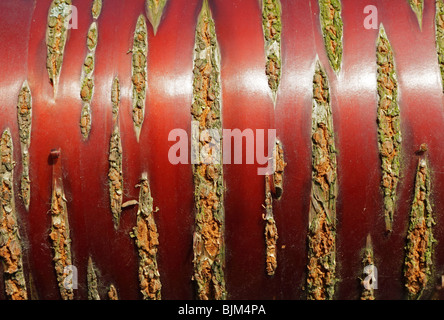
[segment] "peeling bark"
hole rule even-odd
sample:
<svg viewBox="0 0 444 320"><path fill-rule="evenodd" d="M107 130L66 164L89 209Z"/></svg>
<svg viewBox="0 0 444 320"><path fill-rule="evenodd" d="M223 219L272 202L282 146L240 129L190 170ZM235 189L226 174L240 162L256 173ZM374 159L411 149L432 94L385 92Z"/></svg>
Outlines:
<svg viewBox="0 0 444 320"><path fill-rule="evenodd" d="M320 19L324 42L328 58L332 67L335 72L340 72L342 62L343 46L342 42L343 40L343 24L341 16L342 6L340 0L319 0L320 14Z"/></svg>
<svg viewBox="0 0 444 320"><path fill-rule="evenodd" d="M154 212L157 212L153 208L153 200L150 189L147 174L144 174L138 187L140 188L139 199L139 209L137 215L137 224L130 235L135 239L139 254L139 278L140 290L145 300L161 300L161 284L157 261L157 254L159 242L157 237L159 237L154 217Z"/></svg>
<svg viewBox="0 0 444 320"><path fill-rule="evenodd" d="M87 275L87 282L88 296L88 300L101 300L100 297L98 290L98 281L97 277L96 270L91 257L88 258Z"/></svg>
<svg viewBox="0 0 444 320"><path fill-rule="evenodd" d="M194 272L193 279L197 286L197 297L201 300L215 299L220 300L227 298L224 275L225 256L224 233L224 218L223 195L224 191L221 147L215 145L215 154L208 152L208 158L202 159L199 164L193 165L196 213L195 218L195 228L193 241L194 255ZM222 136L221 110L220 55L216 37L215 27L207 0L204 0L203 6L199 16L196 31L194 58L194 72L193 91L194 95L191 110L193 121L197 121L199 128L199 150L205 151L210 150L211 137L205 131L212 130Z"/></svg>
<svg viewBox="0 0 444 320"><path fill-rule="evenodd" d="M147 27L145 19L143 15L140 15L138 19L134 35L134 39L132 51L132 108L134 128L136 133L137 141L139 141L140 134L144 120L147 86L147 68L148 48Z"/></svg>
<svg viewBox="0 0 444 320"><path fill-rule="evenodd" d="M89 135L91 128L91 107L89 103L85 103L82 108L81 113L81 118L80 122L81 132L84 139L87 139Z"/></svg>
<svg viewBox="0 0 444 320"><path fill-rule="evenodd" d="M22 173L20 187L20 196L27 211L29 210L31 191L31 183L29 173L29 168L30 164L29 159L29 154L28 150L30 146L31 140L32 114L32 98L31 91L28 85L27 81L25 81L20 91L18 98L17 111L19 132L21 145L22 161Z"/></svg>
<svg viewBox="0 0 444 320"><path fill-rule="evenodd" d="M265 206L266 214L262 217L266 222L265 231L266 257L266 273L270 276L274 275L277 267L277 243L278 235L276 223L273 215L273 211L272 200L273 202L272 194L270 186L272 182L272 178L266 174L265 179Z"/></svg>
<svg viewBox="0 0 444 320"><path fill-rule="evenodd" d="M424 7L424 0L408 0L409 4L416 16L420 27L421 30L422 28L423 13Z"/></svg>
<svg viewBox="0 0 444 320"><path fill-rule="evenodd" d="M273 151L273 155L275 163L275 168L273 176L274 192L273 196L278 200L282 197L283 191L283 184L284 172L285 168L287 165L284 160L284 152L282 144L279 140L276 140L276 142L275 147Z"/></svg>
<svg viewBox="0 0 444 320"><path fill-rule="evenodd" d="M272 91L274 102L276 99L277 91L279 86L281 75L281 32L282 28L281 13L281 5L280 0L262 0L262 20L264 36L266 57L266 74L268 78L268 82L269 86Z"/></svg>
<svg viewBox="0 0 444 320"><path fill-rule="evenodd" d="M363 253L362 266L363 264L364 269L368 266L373 266L375 265L374 254L373 248L370 236L368 234L366 246ZM364 273L363 275L364 279L360 281L362 286L362 291L360 299L363 300L375 300L375 292L373 287L368 285L370 284L368 283L364 283L365 279L370 275Z"/></svg>
<svg viewBox="0 0 444 320"><path fill-rule="evenodd" d="M156 35L158 28L160 24L164 9L165 6L167 2L167 0L146 0L146 12L148 19L153 27L154 35Z"/></svg>
<svg viewBox="0 0 444 320"><path fill-rule="evenodd" d="M94 0L93 3L91 11L92 15L94 19L98 19L100 15L102 8L102 0Z"/></svg>
<svg viewBox="0 0 444 320"><path fill-rule="evenodd" d="M279 200L281 198L283 191L283 180L284 170L287 164L284 161L283 149L280 141L276 139L274 150L273 148L274 170L273 175L265 175L265 205L264 207L266 212L263 218L266 223L265 226L266 259L266 273L270 276L274 275L277 268L277 246L278 234L277 227L273 212L273 199Z"/></svg>
<svg viewBox="0 0 444 320"><path fill-rule="evenodd" d="M328 82L325 72L318 60L316 67L313 83L312 143L312 183L309 214L307 285L307 298L311 300L329 300L334 298L336 280L336 213L337 183L337 171L336 152L334 140L333 122Z"/></svg>
<svg viewBox="0 0 444 320"><path fill-rule="evenodd" d="M118 77L115 77L112 84L111 96L112 106L112 118L114 123L116 123L118 119L120 104L120 85Z"/></svg>
<svg viewBox="0 0 444 320"><path fill-rule="evenodd" d="M50 6L48 17L46 36L47 56L47 64L46 64L49 77L54 89L54 96L56 96L60 74L62 66L64 53L66 44L69 26L69 19L71 12L71 7L72 3L71 0L53 0Z"/></svg>
<svg viewBox="0 0 444 320"><path fill-rule="evenodd" d="M88 139L90 133L92 122L91 103L94 92L94 78L95 56L95 52L98 40L98 29L96 21L93 21L87 33L87 44L88 52L83 66L81 80L81 89L80 96L82 100L82 106L80 123L80 127L82 135L85 140ZM92 13L94 18L99 6L101 7L101 1L95 1L93 4Z"/></svg>
<svg viewBox="0 0 444 320"><path fill-rule="evenodd" d="M111 284L109 288L108 295L109 300L119 300L117 290L114 285Z"/></svg>
<svg viewBox="0 0 444 320"><path fill-rule="evenodd" d="M442 86L444 91L444 4L443 0L436 0L436 4L435 27L435 33L438 61L440 69Z"/></svg>
<svg viewBox="0 0 444 320"><path fill-rule="evenodd" d="M400 176L401 148L402 137L400 119L400 109L398 103L398 87L393 54L392 50L384 29L381 25L377 42L377 72L378 106L377 112L378 134L378 144L381 161L382 177L381 185L384 197L384 207L386 226L386 230L390 232L392 231L396 201L396 191L399 181Z"/></svg>
<svg viewBox="0 0 444 320"><path fill-rule="evenodd" d="M431 188L430 174L426 158L419 159L416 175L414 197L411 208L407 238L407 243L405 248L406 252L404 267L405 286L407 290L409 299L419 299L430 282L432 277L432 271L433 263L432 259L434 239L433 232L434 221L432 207L430 200Z"/></svg>
<svg viewBox="0 0 444 320"><path fill-rule="evenodd" d="M53 257L59 290L63 300L72 300L74 296L73 288L67 282L68 274L66 273L67 267L72 266L71 241L70 234L70 230L68 218L67 203L64 192L62 182L61 165L56 163L57 169L54 169L53 178L53 187L51 199L51 207L50 211L51 217L51 225L49 237L51 241L53 253Z"/></svg>
<svg viewBox="0 0 444 320"><path fill-rule="evenodd" d="M114 226L117 231L120 223L120 218L122 209L123 193L123 182L122 159L122 147L121 143L120 130L118 124L115 124L113 132L110 140L109 159L109 170L108 174L109 182L109 188L110 204L111 210L113 217Z"/></svg>
<svg viewBox="0 0 444 320"><path fill-rule="evenodd" d="M8 129L2 133L0 144L1 159L0 176L1 191L0 196L0 257L3 265L4 283L7 298L13 300L27 300L28 297L22 262L23 256L23 252L18 223L14 199L14 192L13 171L15 164L13 157L13 147L11 134Z"/></svg>

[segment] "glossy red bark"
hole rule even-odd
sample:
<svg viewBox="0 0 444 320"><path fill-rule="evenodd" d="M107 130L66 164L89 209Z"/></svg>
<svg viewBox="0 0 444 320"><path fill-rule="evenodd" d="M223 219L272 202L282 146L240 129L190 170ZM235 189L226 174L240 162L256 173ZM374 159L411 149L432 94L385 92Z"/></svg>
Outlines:
<svg viewBox="0 0 444 320"><path fill-rule="evenodd" d="M338 174L339 184L337 246L338 278L337 299L357 299L360 293L361 253L368 233L372 236L379 276L376 297L380 299L404 299L402 273L405 239L417 160L415 153L421 143L427 143L433 176L432 182L437 244L435 258L436 280L444 271L444 258L439 249L443 240L444 187L443 183L444 143L443 96L434 40L434 1L426 0L422 32L406 0L343 0L344 50L342 71L336 77L328 64L322 38L316 0L282 0L282 79L274 110L265 74L265 59L260 6L257 0L210 0L221 52L223 126L227 129L276 129L285 151L286 167L282 200L274 202L274 212L279 233L278 266L276 275L270 278L265 273L264 224L262 218L264 198L264 179L256 174L257 165L225 165L226 271L227 290L230 299L303 299L307 258L306 242L311 175L311 129L312 79L317 55L328 72L338 153ZM131 117L131 56L132 38L137 18L144 10L144 0L105 0L98 22L99 37L96 54L95 91L92 103L92 129L88 141L82 141L79 125L81 105L80 92L81 67L87 52L86 35L92 19L90 11L92 1L72 1L78 10L78 29L70 31L56 101L47 76L45 34L50 0L2 0L0 4L0 62L2 74L0 81L0 129L10 128L14 138L16 201L25 248L24 261L28 279L30 273L39 299L59 299L49 239L52 171L48 158L51 149L60 147L72 240L73 261L79 272L79 289L74 292L77 299L85 299L87 258L91 256L99 271L100 294L105 298L107 287L114 283L121 299L139 299L137 250L129 234L136 221L136 207L124 210L119 230L115 232L109 206L107 181L109 140L112 128L110 91L113 78L119 76L122 94L120 117L123 152L124 201L139 198L135 186L144 171L148 172L155 206L160 207L156 219L160 236L159 263L163 299L194 299L194 288L192 283L193 187L191 165L173 165L168 162L169 132L176 127L191 131L191 118L193 51L196 22L202 0L169 0L156 36L149 25L148 88L146 114L140 139L137 144ZM393 235L385 236L377 140L376 113L377 104L375 43L378 31L364 29L364 8L368 5L375 5L393 48L399 83L403 141L403 166ZM32 191L30 210L26 212L18 196L21 161L16 116L18 90L27 78L33 97L33 121L30 151Z"/></svg>

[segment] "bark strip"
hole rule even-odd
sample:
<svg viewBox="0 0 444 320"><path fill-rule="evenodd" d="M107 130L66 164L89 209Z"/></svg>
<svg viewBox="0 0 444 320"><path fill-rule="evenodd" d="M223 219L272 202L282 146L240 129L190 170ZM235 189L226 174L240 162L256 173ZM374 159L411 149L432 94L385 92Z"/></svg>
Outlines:
<svg viewBox="0 0 444 320"><path fill-rule="evenodd" d="M48 17L46 35L47 57L47 62L46 64L49 78L54 90L54 95L56 98L57 92L58 84L62 66L64 53L68 34L70 17L72 10L71 6L72 4L71 0L53 0L50 6Z"/></svg>
<svg viewBox="0 0 444 320"><path fill-rule="evenodd" d="M93 18L96 20L99 18L102 8L102 0L94 0L93 3L91 11L92 13Z"/></svg>
<svg viewBox="0 0 444 320"><path fill-rule="evenodd" d="M273 150L273 163L274 173L271 175L265 175L265 214L263 218L265 222L265 229L266 259L266 273L270 276L274 275L277 268L277 247L278 233L276 223L273 212L273 199L280 200L283 192L283 182L284 170L287 164L284 161L283 147L280 141L276 139L275 146Z"/></svg>
<svg viewBox="0 0 444 320"><path fill-rule="evenodd" d="M91 257L88 258L87 275L87 284L88 300L101 300L100 297L98 290L98 282L96 270Z"/></svg>
<svg viewBox="0 0 444 320"><path fill-rule="evenodd" d="M386 226L386 231L392 232L394 215L396 204L396 191L399 181L400 176L401 146L402 139L400 117L400 109L398 103L398 83L395 69L393 52L385 31L381 23L377 44L377 78L378 102L377 114L378 132L378 144L381 161L382 177L381 187L382 187L384 199L384 211Z"/></svg>
<svg viewBox="0 0 444 320"><path fill-rule="evenodd" d="M266 174L265 179L265 209L266 213L263 217L266 224L265 226L265 230L266 258L266 273L270 276L274 275L277 267L277 247L278 233L275 219L273 213L273 200L271 188L272 181L272 177Z"/></svg>
<svg viewBox="0 0 444 320"><path fill-rule="evenodd" d="M63 300L71 300L74 298L73 283L70 283L70 277L69 267L72 267L71 241L67 207L67 202L63 188L62 177L62 170L60 160L59 158L53 166L53 180L50 212L51 216L51 225L49 237L50 239L53 252L53 258L59 291Z"/></svg>
<svg viewBox="0 0 444 320"><path fill-rule="evenodd" d="M122 159L122 148L120 132L119 125L115 123L112 135L110 140L109 151L109 170L108 174L109 182L109 187L110 205L115 229L117 230L119 226L122 208L123 194L123 182Z"/></svg>
<svg viewBox="0 0 444 320"><path fill-rule="evenodd" d="M147 86L147 68L148 48L147 27L145 19L143 15L140 15L137 21L136 28L134 34L134 39L132 51L132 111L134 127L136 134L137 141L139 141L140 134L144 120Z"/></svg>
<svg viewBox="0 0 444 320"><path fill-rule="evenodd" d="M22 262L23 256L23 252L18 223L13 191L14 185L13 179L15 163L13 159L13 144L10 131L7 129L2 133L0 144L1 159L0 176L1 191L0 196L0 257L3 265L4 283L7 298L11 300L27 300L28 297Z"/></svg>
<svg viewBox="0 0 444 320"><path fill-rule="evenodd" d="M114 226L117 231L120 223L120 218L122 210L123 196L123 179L122 156L123 153L122 148L120 130L119 110L120 108L120 86L118 77L113 78L111 93L112 113L113 131L110 139L109 152L109 169L108 173L109 185L110 206L113 218Z"/></svg>
<svg viewBox="0 0 444 320"><path fill-rule="evenodd" d="M130 234L135 241L139 254L139 277L140 289L144 300L161 300L161 284L157 261L157 255L159 242L158 237L159 237L154 217L154 213L159 209L153 210L153 197L152 199L148 178L145 172L142 177L139 185L136 186L140 188L139 199L139 209L137 215L137 225Z"/></svg>
<svg viewBox="0 0 444 320"><path fill-rule="evenodd" d="M363 279L361 280L362 290L360 300L375 300L375 292L374 283L370 282L370 275L366 272L366 268L373 266L375 266L375 263L373 247L370 235L368 235L365 248L363 253L362 264L364 268Z"/></svg>
<svg viewBox="0 0 444 320"><path fill-rule="evenodd" d="M117 290L113 284L111 284L108 291L108 299L111 300L119 300Z"/></svg>
<svg viewBox="0 0 444 320"><path fill-rule="evenodd" d="M441 80L443 88L444 93L444 4L443 0L436 0L436 4L435 27L435 33L437 53L441 76Z"/></svg>
<svg viewBox="0 0 444 320"><path fill-rule="evenodd" d="M273 99L275 102L281 76L281 32L282 28L281 13L281 5L280 0L262 0L262 19L266 57L266 74L268 78L268 83L273 95Z"/></svg>
<svg viewBox="0 0 444 320"><path fill-rule="evenodd" d="M420 29L422 29L423 12L424 8L424 0L408 0L409 3L411 8L415 14L417 18L419 25Z"/></svg>
<svg viewBox="0 0 444 320"><path fill-rule="evenodd" d="M308 248L307 287L307 298L311 300L329 300L333 298L335 290L336 278L336 216L337 180L337 171L336 152L334 139L333 122L328 81L325 71L317 60L313 84L312 136L312 182L309 213Z"/></svg>
<svg viewBox="0 0 444 320"><path fill-rule="evenodd" d="M100 14L102 6L102 0L94 0L91 10L93 20L87 33L87 40L86 42L88 51L83 65L81 79L81 87L80 96L82 100L82 107L80 121L80 129L84 140L88 139L90 133L92 122L91 102L94 94L94 81L95 57L95 53L98 41L98 25L97 20Z"/></svg>
<svg viewBox="0 0 444 320"><path fill-rule="evenodd" d="M120 83L118 77L115 77L113 80L111 93L112 111L112 115L113 123L116 123L118 120L120 104Z"/></svg>
<svg viewBox="0 0 444 320"><path fill-rule="evenodd" d="M149 21L153 27L154 35L156 35L158 28L160 24L164 9L165 6L167 2L167 0L146 0L146 13Z"/></svg>
<svg viewBox="0 0 444 320"><path fill-rule="evenodd" d="M20 196L27 211L29 211L31 192L31 184L29 172L29 149L31 141L32 113L32 98L31 91L28 85L27 81L25 81L22 86L18 98L17 111L19 132L22 158L22 171L20 189Z"/></svg>
<svg viewBox="0 0 444 320"><path fill-rule="evenodd" d="M343 48L343 24L341 16L342 6L340 0L318 0L320 9L320 19L324 42L328 58L333 69L337 73L340 71L342 62Z"/></svg>
<svg viewBox="0 0 444 320"><path fill-rule="evenodd" d="M193 121L198 127L198 147L200 158L197 164L193 164L193 170L195 190L195 228L193 241L194 253L194 272L193 279L197 287L197 298L201 300L215 299L219 300L226 299L227 294L225 286L224 270L225 266L224 223L225 218L223 202L224 191L222 157L220 141L215 141L222 136L221 103L220 58L220 54L216 36L215 26L207 0L204 0L202 9L199 15L196 32L194 55L194 63L193 100L191 110Z"/></svg>
<svg viewBox="0 0 444 320"><path fill-rule="evenodd" d="M273 155L275 163L274 173L273 176L274 192L273 197L278 200L282 197L283 191L283 185L284 171L287 164L284 160L284 150L282 144L279 140L276 140L275 147L273 151Z"/></svg>
<svg viewBox="0 0 444 320"><path fill-rule="evenodd" d="M431 280L433 263L432 259L434 239L433 232L434 221L433 216L432 206L430 201L431 187L430 173L427 161L424 157L419 160L416 175L414 197L411 208L408 231L405 250L406 252L404 267L404 272L405 286L407 290L409 299L420 299L424 291Z"/></svg>

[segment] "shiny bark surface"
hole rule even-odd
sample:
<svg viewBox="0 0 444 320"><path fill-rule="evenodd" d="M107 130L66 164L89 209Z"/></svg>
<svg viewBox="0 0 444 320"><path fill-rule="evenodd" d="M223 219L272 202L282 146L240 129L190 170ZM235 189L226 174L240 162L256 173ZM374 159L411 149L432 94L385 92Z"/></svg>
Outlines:
<svg viewBox="0 0 444 320"><path fill-rule="evenodd" d="M392 234L385 233L383 198L381 188L381 164L378 152L377 119L376 44L378 29L366 30L364 8L371 3L364 0L342 0L343 40L342 68L337 75L330 66L323 41L317 0L281 0L282 24L281 80L274 105L266 74L261 5L257 0L209 0L221 55L222 121L224 129L276 129L284 150L286 164L282 198L272 204L279 235L275 276L267 276L265 269L264 220L264 177L257 174L258 164L225 164L225 277L228 299L305 299L308 218L311 180L311 120L313 77L317 56L328 74L337 153L338 181L336 246L337 279L335 299L359 299L361 294L362 256L367 237L371 235L378 278L377 299L402 299L406 297L402 270L404 261L407 230L420 144L426 143L431 178L435 244L433 287L439 284L444 268L444 256L439 246L443 243L444 181L444 103L435 40L435 1L425 1L422 31L407 0L372 1L378 10L378 22L383 24L393 50L398 82L402 132L402 164ZM69 220L73 264L78 270L79 287L74 292L74 299L87 299L87 268L89 255L95 263L101 298L106 299L109 286L115 285L120 299L140 299L137 248L129 233L136 224L137 205L123 209L119 229L114 229L108 191L108 163L109 141L113 129L111 91L113 79L118 75L121 91L120 122L123 156L123 201L138 199L139 191L136 187L143 172L147 172L154 204L160 210L154 215L159 235L158 260L163 299L196 299L195 287L191 279L193 272L194 191L192 164L172 165L168 159L168 151L175 142L167 141L171 129L185 129L191 138L191 106L193 94L193 55L196 24L202 0L171 0L167 2L156 36L148 20L148 75L145 117L138 142L133 128L131 93L131 50L137 18L145 12L145 0L103 0L103 9L97 21L98 33L94 72L95 88L91 103L91 130L87 140L83 139L79 125L82 106L80 95L82 66L87 53L86 36L92 22L91 1L72 0L78 11L78 29L69 30L56 100L46 69L45 31L50 0L1 0L0 5L0 130L10 129L14 143L16 208L23 246L23 261L30 299L60 299L50 243L52 175L51 150L60 148L63 182ZM29 151L29 171L31 182L31 199L28 213L19 196L21 159L17 119L18 94L26 79L32 93L32 127ZM430 289L428 297L444 298L443 293ZM0 298L6 298L3 277L0 281Z"/></svg>

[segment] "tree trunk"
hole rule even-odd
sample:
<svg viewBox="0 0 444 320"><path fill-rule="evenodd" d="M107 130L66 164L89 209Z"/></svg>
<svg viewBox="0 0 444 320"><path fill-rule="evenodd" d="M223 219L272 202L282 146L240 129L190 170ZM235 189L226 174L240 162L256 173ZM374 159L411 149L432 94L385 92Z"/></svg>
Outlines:
<svg viewBox="0 0 444 320"><path fill-rule="evenodd" d="M153 1L105 0L97 19L91 12L93 1L72 0L78 24L68 29L58 80L49 78L57 70L59 54L48 60L47 32L51 7L58 5L49 0L1 0L0 59L2 74L0 82L0 130L10 130L13 148L13 211L20 238L2 234L3 276L0 281L0 299L24 298L14 289L8 289L11 275L7 269L11 242L18 243L27 299L108 299L111 285L120 299L197 299L202 297L236 299L304 299L308 298L359 299L363 296L364 266L374 264L377 269L377 287L373 293L375 299L402 299L414 297L408 289L420 285L421 299L443 298L440 279L444 271L444 256L439 248L444 239L442 230L444 141L443 89L436 43L435 2L427 0L417 15L407 0L375 1L375 30L364 23L371 12L363 10L369 3L359 0L342 0L336 13L344 23L332 53L324 40L320 12L325 0L280 0L281 38L280 65L268 65L261 0L207 0L220 56L220 81L221 129L253 130L256 144L262 135L256 129L275 129L283 150L285 164L281 197L277 200L274 183L257 173L264 164L254 163L224 164L220 182L224 190L216 205L223 212L217 241L217 254L208 279L220 282L204 294L199 294L197 272L196 239L204 234L196 219L200 202L196 173L200 167L192 164L172 164L168 156L176 141L168 141L171 130L184 129L191 143L193 119L193 110L196 70L195 46L202 7L206 9L206 0L169 0L160 12L161 17L147 19L146 7ZM318 65L324 73L328 92L326 107L331 112L331 150L327 154L335 188L328 198L335 202L328 252L333 253L332 285L311 290L309 260L317 233L312 229L314 196L320 172L314 163L317 142L316 129L327 124L313 121L318 81L314 78ZM387 228L387 200L384 196L383 159L378 114L381 103L376 42L382 24L393 54L402 141L399 148L400 170L394 198L391 228ZM429 275L424 268L406 278L410 216L430 202L434 225L430 229L436 242L422 235L426 248L416 249L419 256L432 252L430 260L420 265L433 271ZM20 137L17 107L27 102L18 98L24 82L32 95L32 122L28 147ZM63 268L73 265L77 270L78 288L63 288ZM147 29L146 68L134 62L136 52L143 52L143 25L136 22L142 13ZM26 167L26 149L29 157L29 209L21 196L22 174ZM431 182L419 191L414 189L420 159L426 160L428 172L422 174ZM88 54L94 54L93 83L85 88L85 60ZM97 44L87 47L87 35L94 20L97 28ZM6 144L2 151L2 183L8 177ZM2 224L6 223L7 192L2 188ZM371 242L373 261L363 263L368 238ZM276 258L267 268L267 243L273 246ZM267 221L274 221L277 235L264 235ZM117 163L122 175L112 179L109 167ZM139 106L134 109L133 84L140 91ZM89 104L90 117L81 122L82 108ZM142 30L138 46L134 46L136 25ZM117 127L121 143L109 144ZM120 101L112 84L118 78L120 89ZM408 282L424 272L427 281ZM51 44L63 49L63 37ZM263 221L268 209L272 211L272 220ZM328 280L313 277L323 285ZM227 294L217 294L222 285ZM152 272L138 270L143 265ZM424 191L421 200L414 195Z"/></svg>

